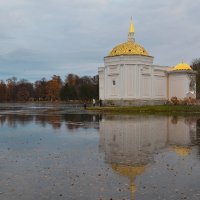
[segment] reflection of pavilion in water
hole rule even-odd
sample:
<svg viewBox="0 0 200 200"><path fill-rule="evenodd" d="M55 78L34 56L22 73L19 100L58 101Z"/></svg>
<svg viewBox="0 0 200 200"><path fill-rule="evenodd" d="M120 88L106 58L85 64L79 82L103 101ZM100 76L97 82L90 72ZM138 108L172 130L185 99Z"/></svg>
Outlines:
<svg viewBox="0 0 200 200"><path fill-rule="evenodd" d="M136 190L136 187L134 181L136 177L144 172L146 167L148 163L153 162L153 154L158 151L165 148L172 146L173 151L175 151L178 156L184 156L189 155L190 147L196 139L196 119L188 118L181 118L162 116L117 116L113 117L105 116L100 123L100 149L105 152L105 159L107 163L111 164L112 169L120 175L128 177L130 180L130 189L132 192L132 198L134 198L134 194Z"/></svg>

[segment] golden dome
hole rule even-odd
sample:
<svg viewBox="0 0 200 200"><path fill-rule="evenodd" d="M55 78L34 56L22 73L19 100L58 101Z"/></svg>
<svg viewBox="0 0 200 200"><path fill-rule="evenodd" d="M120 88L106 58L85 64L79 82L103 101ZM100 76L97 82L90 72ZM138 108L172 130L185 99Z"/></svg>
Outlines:
<svg viewBox="0 0 200 200"><path fill-rule="evenodd" d="M142 55L149 56L148 52L141 46L138 44L132 41L129 41L118 45L112 49L112 50L109 54L108 56L112 56L125 55Z"/></svg>
<svg viewBox="0 0 200 200"><path fill-rule="evenodd" d="M128 41L124 43L120 44L113 48L110 52L108 56L112 56L127 55L138 55L149 56L148 52L141 46L139 44L135 43L135 37L134 39L135 30L133 22L131 17L129 32L128 35Z"/></svg>
<svg viewBox="0 0 200 200"><path fill-rule="evenodd" d="M187 64L182 62L182 63L177 64L174 68L173 71L180 70L192 70L192 68Z"/></svg>

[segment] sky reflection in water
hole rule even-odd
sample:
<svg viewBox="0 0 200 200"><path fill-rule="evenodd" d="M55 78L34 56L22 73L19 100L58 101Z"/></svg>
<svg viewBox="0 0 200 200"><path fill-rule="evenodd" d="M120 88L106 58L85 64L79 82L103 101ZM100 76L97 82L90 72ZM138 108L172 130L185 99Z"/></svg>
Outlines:
<svg viewBox="0 0 200 200"><path fill-rule="evenodd" d="M18 105L18 113L11 107L5 109L1 108L0 119L0 199L5 200L50 199L82 199L86 200L91 199L138 199L142 200L157 199L200 199L199 187L200 183L199 137L200 131L200 117L142 116L129 116L125 115L121 116L93 114L86 113L80 108L76 110L59 107L50 107L50 112L39 112L43 109L30 109L31 115L27 113L30 106L22 109Z"/></svg>

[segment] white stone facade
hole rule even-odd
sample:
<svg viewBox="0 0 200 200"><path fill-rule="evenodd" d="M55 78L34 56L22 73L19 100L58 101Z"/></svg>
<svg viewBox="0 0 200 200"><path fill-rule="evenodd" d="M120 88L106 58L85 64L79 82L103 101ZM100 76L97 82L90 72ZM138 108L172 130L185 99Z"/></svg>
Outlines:
<svg viewBox="0 0 200 200"><path fill-rule="evenodd" d="M170 100L170 98L175 96L181 99L183 99L190 96L191 97L196 98L196 87L195 72L193 71L172 71L174 72L169 72L168 79L169 85L168 83L169 91L168 97ZM192 81L194 81L193 85L192 87Z"/></svg>
<svg viewBox="0 0 200 200"><path fill-rule="evenodd" d="M112 49L108 56L104 58L104 67L100 67L98 70L99 78L99 98L105 102L108 101L113 101L113 104L118 104L115 102L121 102L123 105L123 101L136 102L136 103L144 101L145 104L152 104L153 100L162 103L168 100L172 97L176 97L182 99L190 96L191 97L196 98L196 88L195 73L187 63L181 63L172 68L173 67L158 66L153 64L153 57L149 55L147 51L140 45L135 42L134 33L134 26L131 18L130 28L128 35L128 41L124 43L118 45Z"/></svg>
<svg viewBox="0 0 200 200"><path fill-rule="evenodd" d="M149 56L139 55L122 55L118 56L109 56L104 58L104 62L105 66L98 69L99 79L99 98L104 101L111 101L115 102L115 100L126 101L137 100L147 100L146 104L153 100L162 101L166 101L175 96L181 99L188 97L188 94L192 94L192 98L196 98L195 85L191 90L191 80L195 81L195 72L191 70L171 70L171 68L165 66L161 66L153 65L153 57Z"/></svg>

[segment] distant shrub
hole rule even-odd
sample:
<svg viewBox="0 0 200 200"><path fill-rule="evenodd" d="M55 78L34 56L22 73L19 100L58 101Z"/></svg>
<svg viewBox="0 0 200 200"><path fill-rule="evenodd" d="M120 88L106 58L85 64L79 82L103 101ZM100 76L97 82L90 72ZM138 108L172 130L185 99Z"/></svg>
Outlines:
<svg viewBox="0 0 200 200"><path fill-rule="evenodd" d="M178 98L174 96L174 97L171 98L170 101L173 105L196 105L197 104L197 100L191 97L182 99L178 99Z"/></svg>
<svg viewBox="0 0 200 200"><path fill-rule="evenodd" d="M170 101L171 101L173 105L177 105L179 103L179 99L175 96L173 97L171 97Z"/></svg>
<svg viewBox="0 0 200 200"><path fill-rule="evenodd" d="M183 100L185 105L195 105L197 103L196 99L195 99L191 97L187 98L186 98Z"/></svg>

